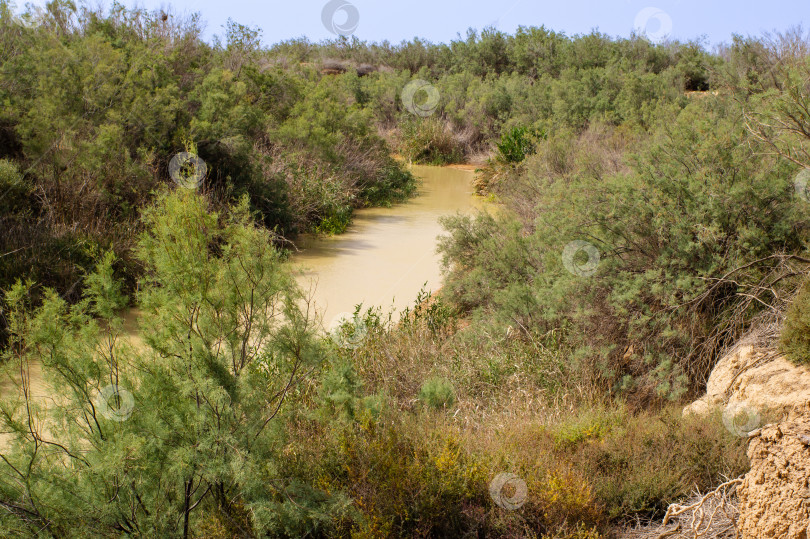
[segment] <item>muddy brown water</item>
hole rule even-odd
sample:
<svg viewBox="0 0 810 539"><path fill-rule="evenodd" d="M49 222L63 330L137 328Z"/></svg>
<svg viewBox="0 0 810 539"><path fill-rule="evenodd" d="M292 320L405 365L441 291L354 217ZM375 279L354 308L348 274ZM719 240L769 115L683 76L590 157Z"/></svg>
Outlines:
<svg viewBox="0 0 810 539"><path fill-rule="evenodd" d="M362 209L355 212L352 223L344 234L331 237L303 237L297 243L300 250L292 259L299 285L312 292L314 303L325 327L330 327L332 321L343 313L352 312L357 304L362 303L364 307L381 306L386 313L390 308L399 311L413 303L422 287L435 292L441 285L441 262L436 250L438 237L443 231L439 222L439 217L460 212L468 214L483 206L482 200L472 194L473 171L446 167L412 166L411 170L420 181L418 195L409 201L389 208Z"/></svg>

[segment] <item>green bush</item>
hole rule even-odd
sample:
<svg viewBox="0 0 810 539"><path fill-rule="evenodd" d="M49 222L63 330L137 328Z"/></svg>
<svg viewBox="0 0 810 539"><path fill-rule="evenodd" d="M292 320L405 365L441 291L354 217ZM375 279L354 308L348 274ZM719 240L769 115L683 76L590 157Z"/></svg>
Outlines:
<svg viewBox="0 0 810 539"><path fill-rule="evenodd" d="M780 349L794 364L805 365L810 364L810 282L805 282L794 299L788 310L784 321L780 338Z"/></svg>
<svg viewBox="0 0 810 539"><path fill-rule="evenodd" d="M517 163L523 161L526 157L534 152L534 146L536 139L545 137L545 131L524 127L516 127L504 134L501 139L497 144L498 158L507 163Z"/></svg>
<svg viewBox="0 0 810 539"><path fill-rule="evenodd" d="M352 212L351 207L345 206L331 210L316 226L314 230L318 233L327 234L342 234L350 224Z"/></svg>
<svg viewBox="0 0 810 539"><path fill-rule="evenodd" d="M419 399L427 406L436 409L445 409L451 407L455 402L455 390L451 381L441 378L432 378L427 380L423 383L419 393Z"/></svg>
<svg viewBox="0 0 810 539"><path fill-rule="evenodd" d="M290 473L307 479L328 493L343 492L354 501L341 524L361 536L459 535L476 533L491 536L536 537L538 533L560 538L597 537L632 519L660 519L669 505L693 494L694 489L706 492L722 477L736 477L748 469L744 440L727 431L719 414L703 418L682 416L680 407L632 413L620 404L585 404L581 407L543 419L510 416L471 432L453 424L455 418L417 414L390 414L397 407L388 407L376 423L325 422L298 426L309 442L295 452L284 454ZM493 477L504 472L512 473L526 484L527 497L517 512L499 508L489 491ZM340 370L341 388L358 387L353 375ZM329 398L344 403L354 389L333 390ZM346 412L336 409L337 416L344 417Z"/></svg>
<svg viewBox="0 0 810 539"><path fill-rule="evenodd" d="M421 119L410 119L405 121L401 129L400 150L404 157L415 163L435 165L440 165L461 162L463 158L463 152L453 134L440 118L430 118Z"/></svg>
<svg viewBox="0 0 810 539"><path fill-rule="evenodd" d="M546 465L553 463L561 470L576 470L584 480L593 496L591 503L598 507L607 521L627 520L636 517L655 519L662 517L669 504L692 495L694 490L707 491L722 477L736 477L748 470L745 441L726 429L719 413L704 418L683 416L680 406L671 406L656 412L630 412L621 405L595 405L577 411L569 418L534 429L528 426L521 430L513 428L504 447L514 447L532 455Z"/></svg>

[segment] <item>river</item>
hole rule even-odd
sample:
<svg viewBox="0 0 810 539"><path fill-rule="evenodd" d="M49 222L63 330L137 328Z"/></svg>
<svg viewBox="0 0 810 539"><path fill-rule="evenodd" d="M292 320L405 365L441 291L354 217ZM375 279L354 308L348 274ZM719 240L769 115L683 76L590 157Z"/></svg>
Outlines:
<svg viewBox="0 0 810 539"><path fill-rule="evenodd" d="M473 171L450 167L412 166L411 171L420 181L417 197L389 208L369 208L355 211L351 225L344 234L330 237L305 236L296 243L300 250L291 259L300 286L309 290L318 314L327 328L344 313L352 312L356 304L362 303L364 307L381 306L384 312L390 309L400 310L412 304L423 285L428 291L436 291L441 285L441 271L440 256L436 253L437 237L443 232L438 218L459 212L468 213L482 206L482 200L472 194Z"/></svg>

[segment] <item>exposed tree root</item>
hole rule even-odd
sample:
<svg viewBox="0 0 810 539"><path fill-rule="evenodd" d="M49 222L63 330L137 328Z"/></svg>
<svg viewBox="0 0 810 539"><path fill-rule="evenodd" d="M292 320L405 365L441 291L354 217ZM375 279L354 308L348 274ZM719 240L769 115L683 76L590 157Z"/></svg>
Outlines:
<svg viewBox="0 0 810 539"><path fill-rule="evenodd" d="M670 505L661 524L652 524L627 531L620 536L626 539L662 539L666 538L689 539L738 538L737 526L738 508L736 498L736 489L742 482L743 476L724 482L712 491L705 494L696 493L686 504L674 503ZM666 528L674 523L676 527Z"/></svg>

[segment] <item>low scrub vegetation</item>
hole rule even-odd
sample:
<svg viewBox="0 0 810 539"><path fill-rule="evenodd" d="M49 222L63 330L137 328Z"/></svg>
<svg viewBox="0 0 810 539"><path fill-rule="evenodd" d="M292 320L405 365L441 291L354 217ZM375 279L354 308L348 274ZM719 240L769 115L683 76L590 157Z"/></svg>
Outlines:
<svg viewBox="0 0 810 539"><path fill-rule="evenodd" d="M0 226L4 390L0 404L0 536L87 537L526 537L584 539L614 536L622 525L661 517L669 504L746 471L745 439L725 427L719 414L683 417L682 405L701 391L718 357L762 316L779 316L799 288L786 320L782 346L794 362L807 363L807 176L807 37L799 30L761 39L739 38L712 54L699 43L652 44L641 38L611 39L599 33L569 37L544 28L520 28L511 36L490 28L442 45L416 39L393 46L344 38L315 45L302 39L261 48L258 30L230 22L223 42L202 42L199 17L173 18L114 5L107 13L52 1L39 27L18 25L0 0ZM441 294L422 292L399 318L374 306L358 306L352 319L330 336L318 331L281 249L298 232L341 233L358 207L399 202L414 193L415 180L392 153L412 162L443 164L478 159L477 189L499 205L492 214L446 216L439 248L447 272ZM183 189L168 171L179 152L206 162L198 189ZM419 83L418 114L402 99L406 85ZM39 399L30 374L40 368L49 399ZM132 306L139 322L132 332L124 316Z"/></svg>

